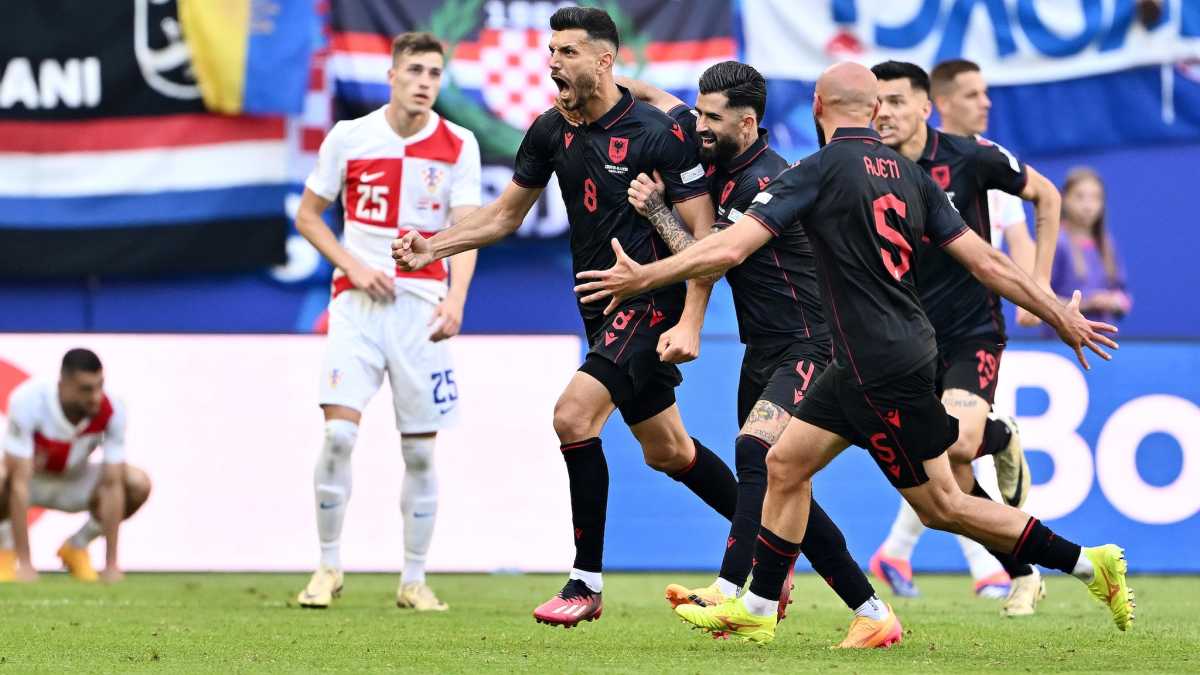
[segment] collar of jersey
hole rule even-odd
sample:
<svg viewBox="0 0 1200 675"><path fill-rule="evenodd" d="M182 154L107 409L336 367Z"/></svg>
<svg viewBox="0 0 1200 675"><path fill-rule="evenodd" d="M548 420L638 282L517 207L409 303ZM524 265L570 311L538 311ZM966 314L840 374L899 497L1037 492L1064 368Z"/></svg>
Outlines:
<svg viewBox="0 0 1200 675"><path fill-rule="evenodd" d="M627 114L634 104L634 100L630 92L627 88L617 85L622 95L619 101L608 111L600 118L590 124L589 126L596 129L606 130L611 127L620 119Z"/></svg>
<svg viewBox="0 0 1200 675"><path fill-rule="evenodd" d="M752 163L768 146L768 130L759 127L757 140L745 151L734 158L729 162L729 166L724 172L731 174L740 172Z"/></svg>
<svg viewBox="0 0 1200 675"><path fill-rule="evenodd" d="M927 138L925 147L922 152L921 159L928 161L934 160L940 141L939 137L941 132L927 124L926 126L927 132Z"/></svg>
<svg viewBox="0 0 1200 675"><path fill-rule="evenodd" d="M858 128L846 127L837 129L831 138L830 142L853 139L872 140L877 142L881 142L880 138L876 131L870 128Z"/></svg>

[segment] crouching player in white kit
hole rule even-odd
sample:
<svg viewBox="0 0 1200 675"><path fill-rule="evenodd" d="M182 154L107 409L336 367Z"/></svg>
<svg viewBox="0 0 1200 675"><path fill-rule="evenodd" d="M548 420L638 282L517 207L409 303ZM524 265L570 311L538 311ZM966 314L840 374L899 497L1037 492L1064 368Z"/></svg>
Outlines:
<svg viewBox="0 0 1200 675"><path fill-rule="evenodd" d="M317 166L307 180L296 223L299 231L336 266L329 315L329 332L320 385L320 402L325 414L324 440L314 474L317 526L321 549L321 564L297 599L302 607L326 608L343 587L339 539L351 488L351 456L363 408L380 387L385 370L389 377L405 467L401 499L404 529L405 563L397 596L397 606L425 610L447 610L425 582L425 564L437 509L437 488L432 455L437 431L452 420L458 393L445 339L457 334L477 254L471 251L451 257L448 270L442 263L412 273L399 271L391 256L391 241L411 230L428 237L473 212L481 203L479 146L472 133L441 118L431 109L438 95L444 64L443 48L433 35L407 32L393 40L389 104L361 118L337 123L321 145ZM345 218L344 244L339 242L320 216L341 192Z"/></svg>
<svg viewBox="0 0 1200 675"><path fill-rule="evenodd" d="M118 532L121 522L137 511L149 496L151 485L146 472L125 463L124 450L126 415L121 401L105 396L101 361L92 351L74 348L64 355L59 380L31 379L18 386L10 395L8 430L3 440L4 464L0 471L0 521L4 521L0 544L0 580L36 581L38 575L31 562L28 526L28 508L34 506L71 513L89 511L91 515L81 529L62 544L57 553L70 573L79 580L115 582L124 578L117 561ZM86 549L102 533L106 539L106 568L97 575ZM88 462L90 454L102 446L102 462Z"/></svg>

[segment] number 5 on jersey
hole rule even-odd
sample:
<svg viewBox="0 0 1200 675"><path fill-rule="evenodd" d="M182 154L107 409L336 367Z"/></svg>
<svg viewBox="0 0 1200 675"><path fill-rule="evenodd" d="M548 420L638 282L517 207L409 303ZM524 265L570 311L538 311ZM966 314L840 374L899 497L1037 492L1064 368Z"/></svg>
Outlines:
<svg viewBox="0 0 1200 675"><path fill-rule="evenodd" d="M894 261L891 253L884 248L880 247L880 253L885 267L891 276L898 281L910 268L910 260L913 246L903 236L901 232L891 226L887 221L887 212L891 211L901 220L905 220L907 209L905 202L890 192L874 200L873 207L875 225L877 233L895 246L899 255L899 264Z"/></svg>

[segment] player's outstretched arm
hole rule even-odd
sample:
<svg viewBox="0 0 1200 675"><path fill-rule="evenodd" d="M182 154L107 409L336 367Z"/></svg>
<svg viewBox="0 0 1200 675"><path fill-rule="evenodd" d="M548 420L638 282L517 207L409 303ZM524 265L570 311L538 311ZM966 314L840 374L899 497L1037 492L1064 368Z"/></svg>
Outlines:
<svg viewBox="0 0 1200 675"><path fill-rule="evenodd" d="M728 228L704 238L680 253L648 265L641 265L627 256L616 239L611 242L618 261L608 270L590 270L579 273L576 278L583 282L574 288L575 292L583 295L581 302L588 303L611 299L604 313L609 313L625 299L646 291L690 278L719 275L742 262L752 253L770 240L772 234L752 216L744 216Z"/></svg>
<svg viewBox="0 0 1200 675"><path fill-rule="evenodd" d="M643 81L623 76L619 76L615 78L616 83L629 89L632 96L653 106L665 113L676 107L686 105L683 101L668 92Z"/></svg>
<svg viewBox="0 0 1200 675"><path fill-rule="evenodd" d="M321 254L348 277L355 288L363 290L374 300L385 301L394 298L394 283L391 275L382 271L373 269L359 261L343 246L335 234L324 221L322 215L332 202L318 195L307 187L302 196L296 219L296 228Z"/></svg>
<svg viewBox="0 0 1200 675"><path fill-rule="evenodd" d="M420 269L434 261L466 251L478 249L490 245L516 231L542 192L542 188L528 188L511 181L504 191L496 200L472 213L462 221L426 240L414 232L407 233L392 243L393 258L402 269L412 271Z"/></svg>
<svg viewBox="0 0 1200 675"><path fill-rule="evenodd" d="M1042 289L1014 263L972 231L968 231L945 245L945 250L987 287L1033 313L1055 329L1062 341L1073 348L1084 369L1090 369L1083 351L1084 346L1106 360L1112 357L1102 347L1118 348L1118 344L1105 334L1117 333L1116 327L1106 323L1088 320L1079 311L1080 292L1076 290L1070 302L1064 305L1054 296Z"/></svg>
<svg viewBox="0 0 1200 675"><path fill-rule="evenodd" d="M106 543L106 568L100 573L101 580L107 583L113 583L123 579L123 574L120 570L118 562L118 537L120 525L124 517L125 500L124 472L125 463L104 463L97 489L97 503L100 523Z"/></svg>
<svg viewBox="0 0 1200 675"><path fill-rule="evenodd" d="M18 581L35 581L38 577L36 570L32 565L28 532L28 513L30 494L30 486L33 470L32 456L16 456L8 452L5 456L5 465L9 482L8 519L11 524L15 553L18 562L17 577Z"/></svg>

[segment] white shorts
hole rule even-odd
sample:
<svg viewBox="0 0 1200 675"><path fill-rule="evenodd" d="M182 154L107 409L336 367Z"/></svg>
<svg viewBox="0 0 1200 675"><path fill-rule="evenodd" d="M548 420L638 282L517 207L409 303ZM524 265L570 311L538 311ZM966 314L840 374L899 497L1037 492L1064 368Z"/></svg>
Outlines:
<svg viewBox="0 0 1200 675"><path fill-rule="evenodd" d="M36 472L32 475L30 482L30 505L52 510L74 513L87 511L103 471L103 463L92 461L67 474L52 474Z"/></svg>
<svg viewBox="0 0 1200 675"><path fill-rule="evenodd" d="M398 288L393 302L375 302L362 290L346 290L334 298L329 307L329 328L320 382L319 403L350 407L361 412L380 387L386 370L393 395L396 426L401 433L415 434L435 432L455 422L458 393L447 343L430 341L429 336L433 327L429 326L436 304Z"/></svg>

